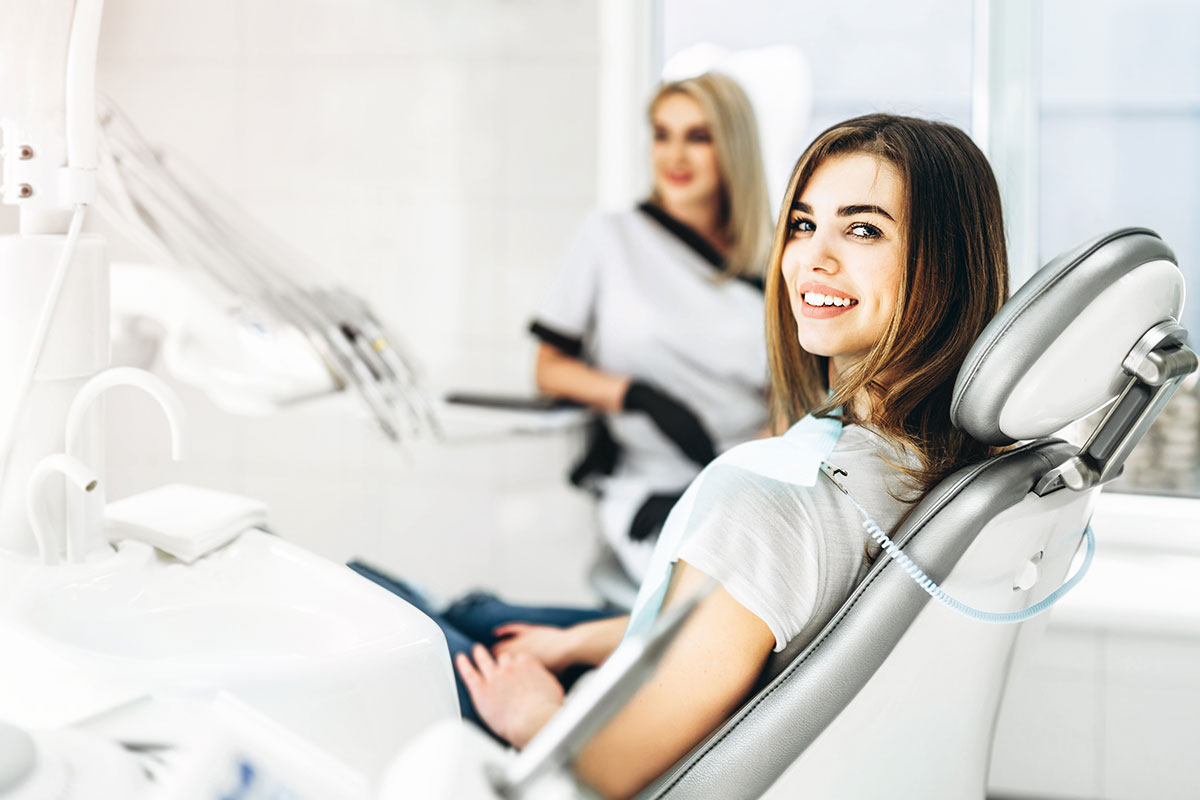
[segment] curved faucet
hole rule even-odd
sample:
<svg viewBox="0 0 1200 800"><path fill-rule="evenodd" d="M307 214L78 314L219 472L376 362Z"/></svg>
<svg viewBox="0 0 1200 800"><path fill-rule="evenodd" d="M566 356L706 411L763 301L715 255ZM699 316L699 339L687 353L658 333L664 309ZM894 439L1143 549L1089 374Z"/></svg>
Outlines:
<svg viewBox="0 0 1200 800"><path fill-rule="evenodd" d="M44 485L49 478L56 473L60 473L66 478L68 486L72 486L91 497L88 506L95 506L102 495L97 496L96 491L99 487L99 480L89 468L77 459L63 454L51 454L38 462L27 485L26 504L26 513L34 533L42 563L50 565L59 563L59 546L62 542L52 540L53 527L47 506L43 501Z"/></svg>
<svg viewBox="0 0 1200 800"><path fill-rule="evenodd" d="M66 425L66 454L78 460L83 458L81 437L88 413L94 401L108 389L118 386L131 386L142 389L157 400L165 413L171 432L172 458L178 462L184 457L186 426L184 408L177 395L164 381L147 371L130 367L114 367L99 373L89 380L77 393L68 411ZM105 503L104 490L101 486L96 499L80 508L77 501L68 517L67 559L70 564L86 559L90 537L102 535L102 516Z"/></svg>

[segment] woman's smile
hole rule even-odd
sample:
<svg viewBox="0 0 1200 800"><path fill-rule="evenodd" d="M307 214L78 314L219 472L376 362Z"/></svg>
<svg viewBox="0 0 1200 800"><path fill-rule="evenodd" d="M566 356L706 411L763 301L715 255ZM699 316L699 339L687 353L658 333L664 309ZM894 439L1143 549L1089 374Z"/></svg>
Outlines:
<svg viewBox="0 0 1200 800"><path fill-rule="evenodd" d="M673 184L684 186L693 180L693 176L691 172L686 172L680 171L672 172L668 171L663 173L665 180Z"/></svg>
<svg viewBox="0 0 1200 800"><path fill-rule="evenodd" d="M807 282L796 287L796 304L802 315L814 319L826 319L837 316L850 311L858 304L858 300L841 291L819 283Z"/></svg>

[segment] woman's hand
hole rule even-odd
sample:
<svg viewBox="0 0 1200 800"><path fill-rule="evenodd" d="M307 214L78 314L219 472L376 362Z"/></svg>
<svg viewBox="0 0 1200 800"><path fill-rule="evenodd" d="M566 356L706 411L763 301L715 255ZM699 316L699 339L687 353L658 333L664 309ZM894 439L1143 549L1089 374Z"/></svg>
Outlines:
<svg viewBox="0 0 1200 800"><path fill-rule="evenodd" d="M576 636L571 630L552 626L521 623L514 622L499 626L494 631L495 636L500 639L492 648L493 653L497 658L507 654L515 655L523 653L530 655L552 672L559 673L579 662L573 653Z"/></svg>
<svg viewBox="0 0 1200 800"><path fill-rule="evenodd" d="M494 659L487 649L477 643L472 651L475 662L461 652L456 658L456 665L479 715L492 731L518 748L523 748L560 708L564 698L563 689L553 674L529 653L503 654Z"/></svg>

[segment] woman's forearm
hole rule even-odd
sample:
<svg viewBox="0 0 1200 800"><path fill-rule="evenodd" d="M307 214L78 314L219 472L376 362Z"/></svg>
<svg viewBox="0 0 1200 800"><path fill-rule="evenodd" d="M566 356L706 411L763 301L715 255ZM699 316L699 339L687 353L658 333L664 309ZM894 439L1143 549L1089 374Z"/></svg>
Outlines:
<svg viewBox="0 0 1200 800"><path fill-rule="evenodd" d="M629 615L621 616L581 623L575 625L568 629L574 640L572 647L572 662L591 666L597 666L606 660L619 645L629 621Z"/></svg>
<svg viewBox="0 0 1200 800"><path fill-rule="evenodd" d="M571 357L551 346L543 343L539 348L536 366L536 380L538 388L543 393L577 401L602 411L615 412L622 409L625 394L631 378L613 375L591 367L578 359Z"/></svg>

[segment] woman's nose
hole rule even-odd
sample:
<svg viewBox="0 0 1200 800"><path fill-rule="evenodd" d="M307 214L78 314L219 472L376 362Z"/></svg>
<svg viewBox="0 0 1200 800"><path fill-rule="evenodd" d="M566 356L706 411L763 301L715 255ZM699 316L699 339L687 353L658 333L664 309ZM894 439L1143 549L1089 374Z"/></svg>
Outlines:
<svg viewBox="0 0 1200 800"><path fill-rule="evenodd" d="M680 163L686 161L687 152L686 143L679 137L668 142L667 153L669 162L673 164Z"/></svg>
<svg viewBox="0 0 1200 800"><path fill-rule="evenodd" d="M835 274L841 267L829 237L819 230L814 232L808 243L810 247L807 254L811 271L827 274Z"/></svg>

